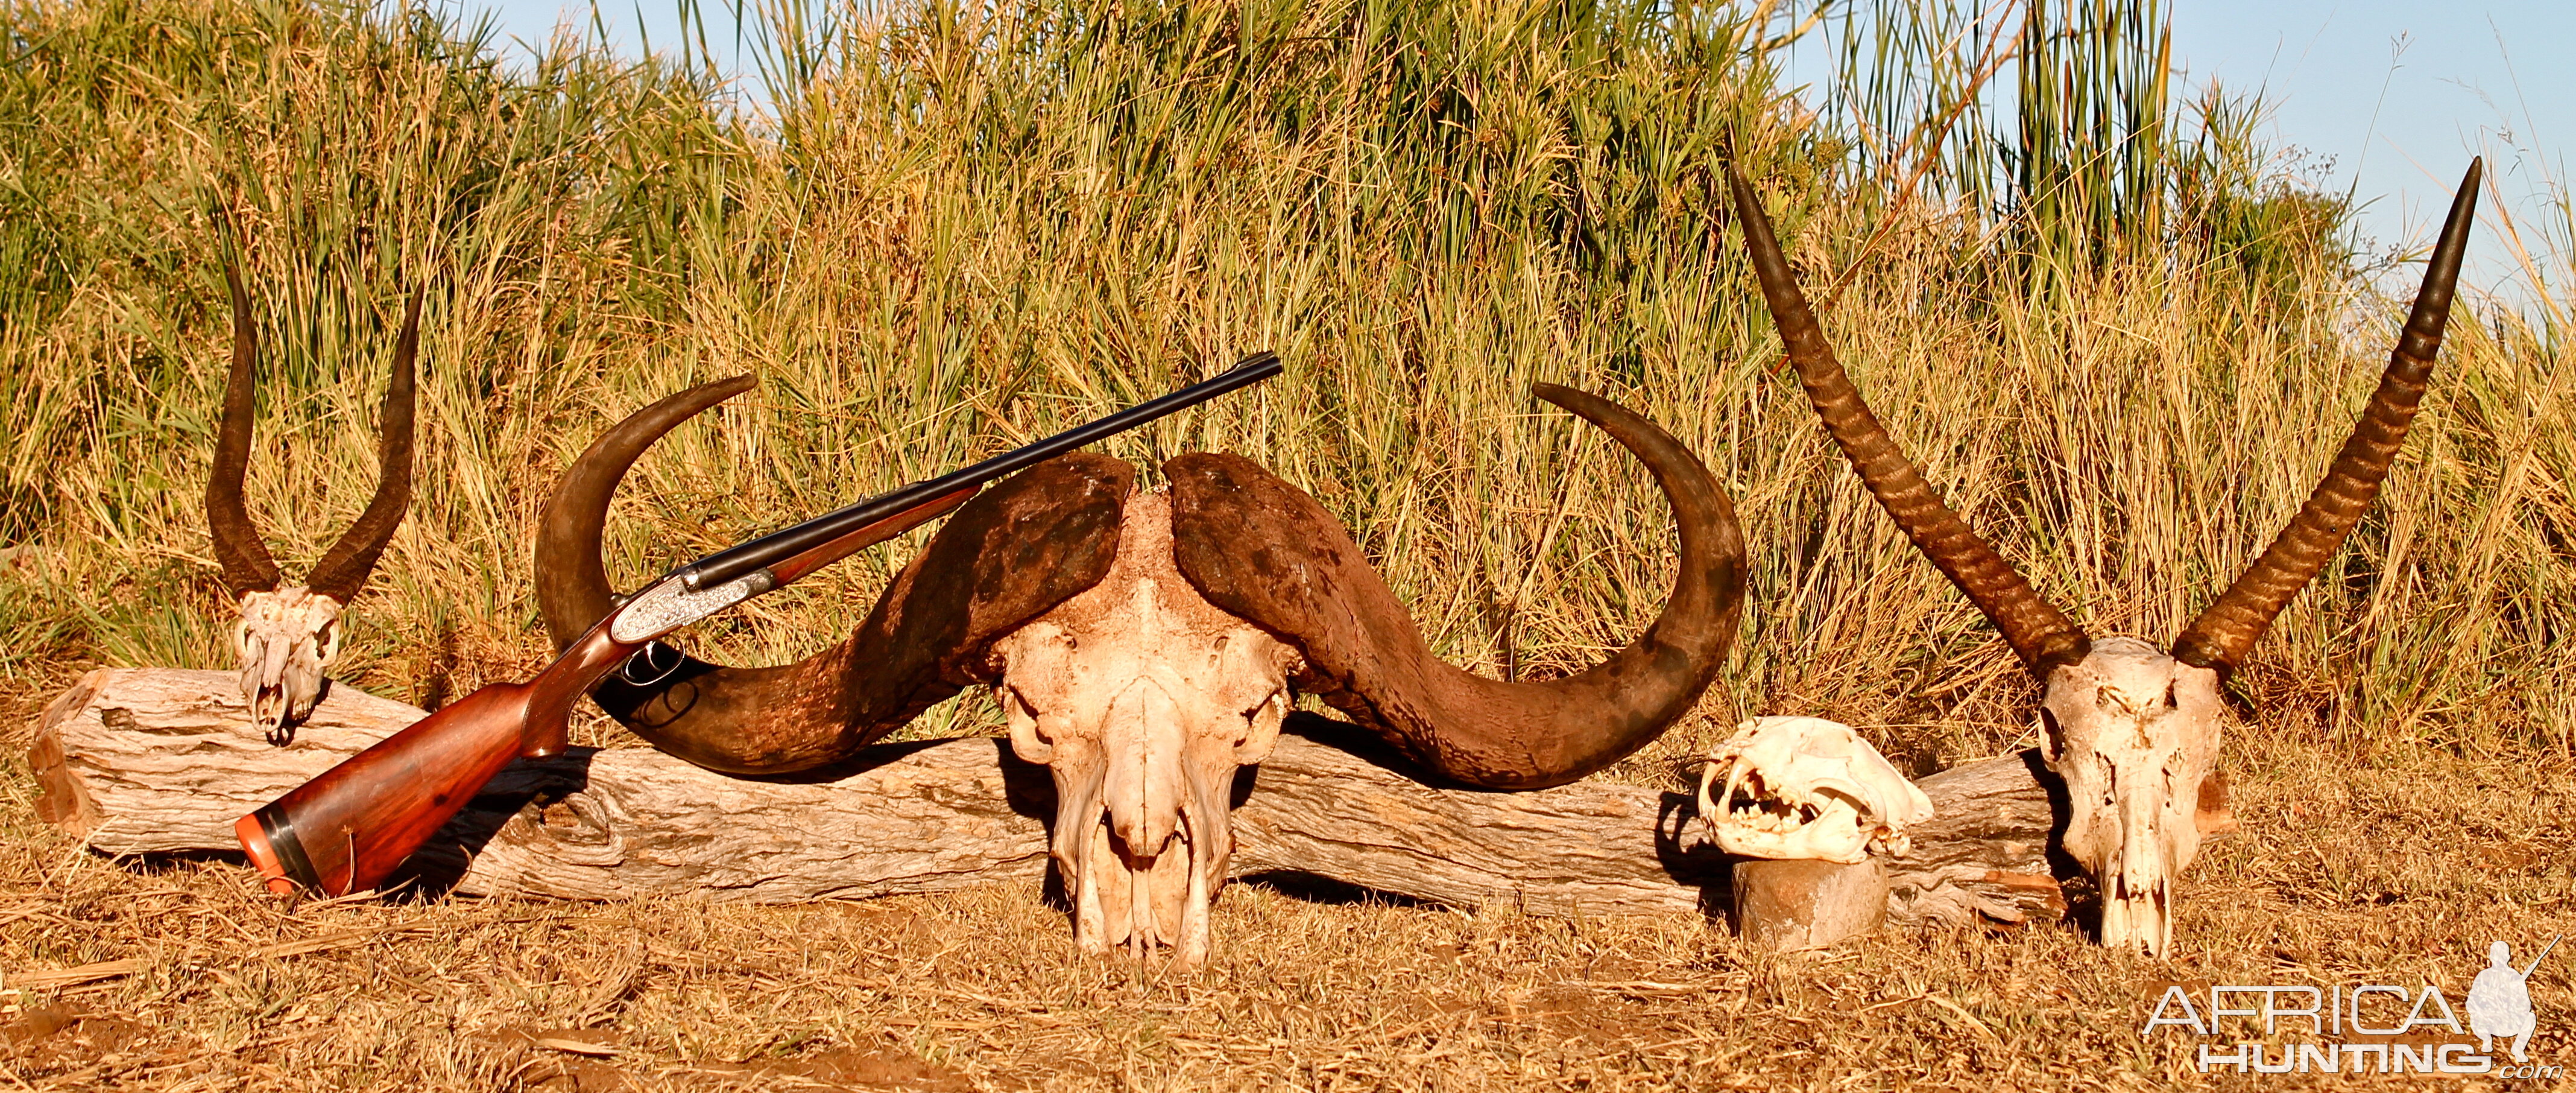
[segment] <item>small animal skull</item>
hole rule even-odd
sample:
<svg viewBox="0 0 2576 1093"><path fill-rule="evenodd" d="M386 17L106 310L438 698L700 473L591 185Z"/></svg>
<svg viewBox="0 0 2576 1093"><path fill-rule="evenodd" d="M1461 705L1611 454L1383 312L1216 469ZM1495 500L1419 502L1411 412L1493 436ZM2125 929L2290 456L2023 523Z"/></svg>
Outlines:
<svg viewBox="0 0 2576 1093"><path fill-rule="evenodd" d="M1933 815L1929 799L1848 726L1820 718L1774 716L1748 720L1708 757L1699 792L1700 816L1715 841L1730 855L1773 859L1811 859L1858 865L1872 852L1901 857L1911 849L1907 828ZM1722 764L1727 772L1724 792L1713 798L1709 791Z"/></svg>
<svg viewBox="0 0 2576 1093"><path fill-rule="evenodd" d="M242 691L249 703L252 720L265 728L271 743L284 745L291 728L308 717L317 703L326 669L335 658L341 637L337 621L343 606L338 600L299 585L272 590L247 592L240 601L242 616L234 631L234 644L242 665Z"/></svg>
<svg viewBox="0 0 2576 1093"><path fill-rule="evenodd" d="M236 270L226 267L226 279L233 312L233 350L205 502L211 544L227 587L237 597L241 614L234 631L245 701L271 743L284 747L318 701L325 669L337 654L340 610L355 598L401 522L409 502L420 294L411 296L393 354L393 369L382 404L378 487L365 510L314 565L303 584L289 586L248 513L243 492L252 439L252 417L257 340L249 301Z"/></svg>
<svg viewBox="0 0 2576 1093"><path fill-rule="evenodd" d="M1182 577L1172 561L1169 496L1151 492L1131 499L1123 515L1118 553L1106 579L995 644L1000 693L1015 754L1050 768L1059 797L1050 850L1074 905L1077 946L1098 953L1121 945L1140 958L1156 946L1169 946L1181 966L1199 965L1209 953L1209 907L1231 852L1230 799L1236 768L1267 757L1290 705L1288 675L1301 666L1293 649L1207 603Z"/></svg>
<svg viewBox="0 0 2576 1093"><path fill-rule="evenodd" d="M2082 661L2053 670L2045 695L2046 730L2042 750L2048 766L2066 783L2070 809L2062 846L2091 870L2102 890L2101 940L2105 945L2138 947L2155 956L2171 951L2173 881L2194 860L2203 834L2199 816L2201 788L2215 766L2220 743L2218 673L2177 661L2143 639L2109 636L2094 642Z"/></svg>

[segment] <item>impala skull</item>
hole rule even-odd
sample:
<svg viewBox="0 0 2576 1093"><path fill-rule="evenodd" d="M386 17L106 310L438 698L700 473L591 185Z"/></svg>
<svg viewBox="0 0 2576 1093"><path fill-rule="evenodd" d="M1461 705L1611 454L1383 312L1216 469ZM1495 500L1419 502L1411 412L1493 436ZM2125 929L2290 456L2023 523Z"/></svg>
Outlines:
<svg viewBox="0 0 2576 1093"><path fill-rule="evenodd" d="M1918 548L1993 621L2022 661L2044 683L2048 731L2043 757L2070 791L2061 844L2092 872L2102 892L2102 943L2164 955L2171 947L2172 883L2196 852L2203 775L2212 769L2220 737L2218 683L2249 654L2279 612L2318 573L2377 495L2431 376L2473 216L2481 165L2473 161L2457 193L2401 337L2361 420L2303 509L2238 580L2183 630L2170 657L2145 640L2113 636L2097 642L2038 594L2004 558L1941 502L1853 387L1795 281L1755 192L1730 168L1730 183L1752 263L1790 359L1826 429L1875 496Z"/></svg>
<svg viewBox="0 0 2576 1093"><path fill-rule="evenodd" d="M242 662L241 685L254 721L269 728L272 741L282 743L286 728L307 719L318 699L324 671L338 653L340 601L298 585L269 591L251 591L241 596L241 618L234 631L234 646Z"/></svg>
<svg viewBox="0 0 2576 1093"><path fill-rule="evenodd" d="M233 348L217 442L205 499L211 541L227 587L238 600L241 616L233 632L245 703L272 743L284 745L318 702L325 674L340 645L339 615L360 589L403 518L409 498L419 294L411 296L394 352L393 369L380 412L379 485L367 508L315 565L305 585L288 586L247 512L243 490L251 441L256 338L249 302L236 271L227 266L226 276L233 317Z"/></svg>
<svg viewBox="0 0 2576 1093"><path fill-rule="evenodd" d="M1747 721L1708 757L1699 792L1699 814L1713 840L1728 853L1743 857L1820 860L1859 865L1871 852L1901 857L1911 849L1907 828L1932 816L1930 800L1848 725L1813 717L1765 717ZM1727 772L1723 791L1712 797L1710 790L1721 767Z"/></svg>
<svg viewBox="0 0 2576 1093"><path fill-rule="evenodd" d="M1059 801L1050 849L1073 905L1077 945L1098 953L1122 945L1140 957L1157 945L1170 947L1181 965L1196 965L1208 955L1210 898L1223 880L1231 848L1230 797L1237 767L1266 758L1291 703L1287 676L1303 667L1294 649L1207 603L1171 564L1169 496L1152 492L1130 501L1121 524L1122 548L1105 580L993 645L1012 748L1021 758L1050 767Z"/></svg>
<svg viewBox="0 0 2576 1093"><path fill-rule="evenodd" d="M1048 766L1060 796L1050 847L1074 906L1077 941L1089 950L1169 948L1184 965L1208 956L1210 896L1226 877L1234 771L1268 753L1295 689L1316 695L1437 779L1488 789L1539 788L1571 782L1643 747L1688 711L1721 666L1741 609L1744 547L1728 499L1699 460L1662 428L1606 399L1542 384L1536 393L1601 427L1646 465L1674 513L1678 575L1661 616L1640 636L1584 673L1539 683L1486 680L1441 661L1346 530L1306 493L1240 456L1191 452L1162 464L1169 490L1132 495L1134 467L1088 452L1061 456L997 483L955 511L847 639L794 666L734 669L683 656L646 685L613 680L593 693L600 706L658 748L716 771L779 774L835 763L967 686L997 686L1017 754ZM558 644L576 639L610 609L599 544L608 500L627 467L663 432L751 384L742 377L687 390L639 411L598 439L565 474L539 523L538 601Z"/></svg>

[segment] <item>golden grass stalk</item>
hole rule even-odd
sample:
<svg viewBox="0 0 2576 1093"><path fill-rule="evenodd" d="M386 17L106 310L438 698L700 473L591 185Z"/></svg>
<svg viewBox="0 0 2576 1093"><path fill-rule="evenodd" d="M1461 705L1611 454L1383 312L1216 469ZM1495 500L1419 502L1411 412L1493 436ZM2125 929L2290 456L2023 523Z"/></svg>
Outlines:
<svg viewBox="0 0 2576 1093"><path fill-rule="evenodd" d="M1883 171L1837 159L1861 124L1786 109L1764 47L1809 15L1619 0L1196 4L917 0L834 13L788 3L754 14L775 118L729 108L703 62L625 62L571 40L518 68L495 62L488 34L428 15L215 0L18 4L5 14L0 187L0 533L15 552L0 582L0 681L31 694L89 662L221 665L226 619L197 510L225 344L219 261L229 231L269 339L248 497L282 560L310 558L372 488L373 406L401 293L430 283L415 509L352 618L344 677L405 698L523 674L547 653L529 592L528 529L559 467L614 417L680 386L747 369L761 391L671 438L638 468L612 521L611 571L627 582L748 535L1020 442L1272 347L1290 377L1109 446L1148 465L1191 447L1251 453L1320 496L1377 556L1446 655L1476 667L1572 670L1652 616L1665 589L1670 533L1653 489L1617 450L1527 399L1529 381L1570 382L1637 405L1692 442L1739 496L1755 563L1743 638L1720 691L1650 764L1755 711L1855 719L1924 764L1989 751L2022 734L2030 695L1987 625L1906 546L1835 458L1775 360L1777 345L1705 179L1730 149L1783 204L1780 221L1811 282L1854 271L1829 327L1859 383L1953 504L2089 628L2167 637L2242 567L2306 496L2374 378L2398 311L2355 288L2336 207L2269 176L2234 104L2213 99L2187 127L2166 100L2155 6L2031 4L2020 85L2062 114L2013 147L1950 99L1895 118L1969 117L1956 140L1917 126L1882 141L1934 162L1920 201L1891 202ZM2255 723L2342 736L2569 742L2576 589L2566 380L2525 327L2463 318L2393 484L2323 579L2295 603L2239 679ZM797 657L843 631L909 549L899 544L705 627L692 642L742 661ZM1954 94L1995 65L1991 33L1910 40ZM2027 169L2012 202L1981 204L1967 180L2009 161ZM923 731L969 730L986 719L973 700L931 716Z"/></svg>

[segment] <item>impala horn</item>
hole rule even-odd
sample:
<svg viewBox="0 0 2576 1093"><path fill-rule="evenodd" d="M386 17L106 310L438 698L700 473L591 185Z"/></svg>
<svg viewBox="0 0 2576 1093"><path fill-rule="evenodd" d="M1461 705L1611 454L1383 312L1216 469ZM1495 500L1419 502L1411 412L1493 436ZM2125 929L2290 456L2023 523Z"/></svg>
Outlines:
<svg viewBox="0 0 2576 1093"><path fill-rule="evenodd" d="M319 700L325 670L336 656L340 638L337 617L359 592L405 515L410 498L420 292L409 297L380 414L379 483L369 505L315 565L305 586L282 586L282 575L247 512L243 492L251 441L257 342L249 301L236 270L227 265L226 280L232 313L233 347L216 447L205 496L209 532L225 585L240 604L241 616L234 633L246 703L273 743L284 745Z"/></svg>

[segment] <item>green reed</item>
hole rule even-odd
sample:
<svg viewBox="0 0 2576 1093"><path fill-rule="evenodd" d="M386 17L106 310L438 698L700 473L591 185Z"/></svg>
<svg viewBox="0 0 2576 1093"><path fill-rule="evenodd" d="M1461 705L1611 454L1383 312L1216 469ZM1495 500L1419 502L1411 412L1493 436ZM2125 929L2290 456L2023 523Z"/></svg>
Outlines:
<svg viewBox="0 0 2576 1093"><path fill-rule="evenodd" d="M405 699L523 674L547 655L529 588L528 532L557 471L614 418L681 386L748 370L761 388L669 438L632 473L612 516L609 568L623 584L750 534L1006 447L1275 348L1291 365L1283 379L1107 446L1147 467L1194 447L1255 455L1342 515L1446 656L1484 670L1573 671L1658 610L1672 560L1662 501L1616 445L1528 398L1536 379L1599 390L1655 416L1696 448L1737 497L1754 558L1742 640L1721 686L1660 757L1762 711L1843 715L1924 763L1994 748L2021 733L2031 693L1988 626L1906 546L1825 443L1779 353L1713 180L1732 155L1758 180L1814 291L1849 278L1827 325L1864 391L1951 502L2087 625L2166 639L2247 562L2305 497L2372 383L2403 303L2364 296L2339 240L2344 209L2271 173L2234 101L2172 102L2159 5L2035 4L2026 27L1911 7L1818 33L1875 34L1822 115L1798 107L1773 62L1804 12L1620 0L1230 3L906 0L854 9L783 0L746 12L761 109L725 88L706 48L637 63L573 39L505 64L488 31L417 11L225 0L16 5L0 30L0 532L18 552L0 580L0 678L33 691L88 663L224 664L225 619L198 508L228 334L221 262L239 256L266 339L250 506L290 571L317 555L373 490L373 413L404 293L426 285L419 487L411 516L354 614L342 676ZM2374 736L2568 741L2571 590L2568 400L2548 351L2518 325L2460 319L2432 399L2380 506L2238 678L2256 724ZM707 625L692 641L740 660L786 660L846 632L919 535ZM981 725L972 701L933 714L926 732Z"/></svg>

